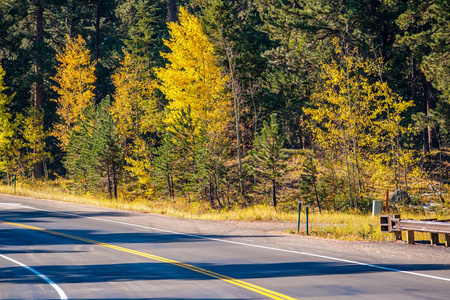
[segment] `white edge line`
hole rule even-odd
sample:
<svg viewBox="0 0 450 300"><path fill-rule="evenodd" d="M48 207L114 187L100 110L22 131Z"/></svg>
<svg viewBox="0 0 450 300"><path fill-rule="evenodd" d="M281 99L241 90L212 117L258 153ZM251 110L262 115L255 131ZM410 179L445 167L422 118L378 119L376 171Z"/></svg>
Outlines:
<svg viewBox="0 0 450 300"><path fill-rule="evenodd" d="M56 290L59 295L61 300L66 300L68 299L66 295L62 289L59 286L46 276L34 269L18 261L1 254L0 253L0 257L1 257L14 263L22 267L35 274L44 280L49 284Z"/></svg>
<svg viewBox="0 0 450 300"><path fill-rule="evenodd" d="M392 268L371 264L355 261L343 259L327 256L304 252L271 247L259 245L226 240L222 239L206 237L167 230L146 226L129 223L118 221L86 216L70 213L61 212L42 209L37 208L23 205L24 208L28 208L34 210L50 212L58 214L73 216L95 220L100 221L114 223L134 227L169 233L201 239L233 244L250 247L282 252L307 256L342 262L352 264L374 268L378 269L406 274L423 277L450 282L450 278L441 277L435 276L414 272ZM2 204L10 205L11 204L3 203Z"/></svg>

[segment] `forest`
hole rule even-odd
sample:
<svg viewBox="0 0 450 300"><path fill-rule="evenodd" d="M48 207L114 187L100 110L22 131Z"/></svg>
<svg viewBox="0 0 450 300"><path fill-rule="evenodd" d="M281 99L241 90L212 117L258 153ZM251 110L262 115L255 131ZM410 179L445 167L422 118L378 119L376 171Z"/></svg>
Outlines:
<svg viewBox="0 0 450 300"><path fill-rule="evenodd" d="M384 200L387 191L398 194L401 201L414 204L436 199L439 203L448 201L450 154L450 1L441 0L152 0L0 0L0 176L5 184L66 180L74 193L103 194L110 198L183 200L217 209L264 204L289 210L301 199L319 211L369 211L373 200Z"/></svg>

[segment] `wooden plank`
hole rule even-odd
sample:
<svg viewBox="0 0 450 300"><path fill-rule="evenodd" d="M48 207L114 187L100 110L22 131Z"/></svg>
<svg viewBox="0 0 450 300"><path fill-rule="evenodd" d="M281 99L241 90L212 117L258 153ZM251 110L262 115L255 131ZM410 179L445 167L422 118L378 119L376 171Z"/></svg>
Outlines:
<svg viewBox="0 0 450 300"><path fill-rule="evenodd" d="M439 242L439 238L438 233L430 233L431 244L433 245L437 245Z"/></svg>
<svg viewBox="0 0 450 300"><path fill-rule="evenodd" d="M450 247L450 234L445 234L445 245L446 247Z"/></svg>
<svg viewBox="0 0 450 300"><path fill-rule="evenodd" d="M410 244L415 244L414 231L407 231L407 243Z"/></svg>

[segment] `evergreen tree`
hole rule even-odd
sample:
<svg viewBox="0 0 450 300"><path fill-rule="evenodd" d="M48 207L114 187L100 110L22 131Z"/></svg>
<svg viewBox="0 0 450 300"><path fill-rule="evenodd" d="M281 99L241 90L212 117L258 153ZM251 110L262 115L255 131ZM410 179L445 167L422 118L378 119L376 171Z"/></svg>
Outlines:
<svg viewBox="0 0 450 300"><path fill-rule="evenodd" d="M176 175L176 164L176 155L175 151L176 147L172 141L172 134L169 130L165 135L152 163L153 168L152 172L154 179L158 186L166 185L167 189L167 193L172 200L175 196L174 176Z"/></svg>
<svg viewBox="0 0 450 300"><path fill-rule="evenodd" d="M450 47L450 35L449 31L450 21L450 6L448 1L444 0L430 1L421 1L411 0L405 2L406 8L398 18L397 23L403 31L399 38L399 44L407 46L411 51L411 97L415 102L419 111L416 115L419 127L422 131L424 153L428 154L432 149L439 149L446 140L450 142L450 125L448 121L450 117L450 59L449 55Z"/></svg>
<svg viewBox="0 0 450 300"><path fill-rule="evenodd" d="M79 118L77 126L72 129L70 133L69 142L66 148L66 155L63 160L64 166L69 174L73 176L76 182L81 184L86 192L90 189L95 188L100 178L100 174L98 172L100 145L93 137L94 133L95 107L93 104L83 110L83 118Z"/></svg>
<svg viewBox="0 0 450 300"><path fill-rule="evenodd" d="M95 189L99 184L100 179L107 178L107 189L111 198L117 198L117 191L119 179L123 166L123 153L120 140L117 135L114 121L109 112L109 97L106 97L98 106L92 105L84 109L82 117L80 116L76 126L72 129L67 150L67 154L64 161L65 166L70 174L83 184L85 191L91 188Z"/></svg>
<svg viewBox="0 0 450 300"><path fill-rule="evenodd" d="M312 157L309 157L304 164L303 169L301 176L301 184L300 191L303 197L307 204L311 204L316 201L320 214L321 212L321 205L319 199L319 195L317 186L318 184L318 171L313 161Z"/></svg>
<svg viewBox="0 0 450 300"><path fill-rule="evenodd" d="M108 185L108 191L111 198L117 198L118 194L118 184L122 172L124 161L123 151L120 139L116 131L116 124L110 113L110 99L108 95L99 105L97 108L95 122L94 139L100 148L99 157L99 166L101 171L106 174Z"/></svg>
<svg viewBox="0 0 450 300"><path fill-rule="evenodd" d="M145 0L139 0L123 1L119 1L116 11L116 15L120 22L118 29L122 37L124 43L127 49L135 59L141 60L143 64L150 68L164 65L160 53L163 49L163 38L167 36L166 13L166 1L162 0L155 1Z"/></svg>
<svg viewBox="0 0 450 300"><path fill-rule="evenodd" d="M264 121L264 125L260 133L255 135L254 146L253 150L249 150L249 158L253 161L251 165L247 164L244 166L255 176L260 175L265 179L271 180L272 185L272 203L275 208L277 206L276 189L280 179L287 169L287 163L288 155L282 150L285 142L285 137L279 130L279 126L276 119L277 115L273 113L270 117L270 124Z"/></svg>
<svg viewBox="0 0 450 300"><path fill-rule="evenodd" d="M173 154L175 155L172 161L173 161L175 172L174 176L176 180L176 184L185 192L191 192L195 190L195 182L198 169L197 165L198 161L196 155L196 149L198 142L198 129L193 119L190 107L189 105L186 110L182 109L178 114L174 116L173 121L166 129L169 133L166 140L171 143L174 150Z"/></svg>

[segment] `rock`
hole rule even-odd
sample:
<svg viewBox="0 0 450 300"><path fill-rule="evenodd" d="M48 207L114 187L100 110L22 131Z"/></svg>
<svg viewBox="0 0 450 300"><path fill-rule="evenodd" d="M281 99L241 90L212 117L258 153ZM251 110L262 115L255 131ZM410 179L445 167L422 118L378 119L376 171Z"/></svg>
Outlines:
<svg viewBox="0 0 450 300"><path fill-rule="evenodd" d="M411 203L411 198L408 194L407 191L400 189L401 190L396 190L390 194L389 199L389 203L395 204L393 203L406 204Z"/></svg>

